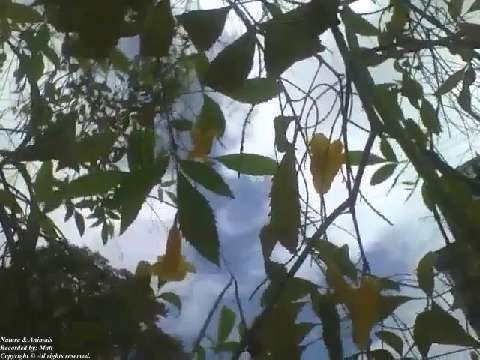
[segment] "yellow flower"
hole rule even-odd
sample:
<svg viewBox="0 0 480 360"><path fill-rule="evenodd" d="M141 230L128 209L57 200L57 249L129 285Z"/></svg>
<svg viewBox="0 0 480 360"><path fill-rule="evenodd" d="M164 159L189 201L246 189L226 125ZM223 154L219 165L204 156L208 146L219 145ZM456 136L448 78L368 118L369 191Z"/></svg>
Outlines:
<svg viewBox="0 0 480 360"><path fill-rule="evenodd" d="M345 154L343 151L343 144L338 140L331 143L330 142L327 137L322 134L315 134L310 141L311 159L310 169L312 174L315 188L319 194L324 194L328 192L334 179L345 160Z"/></svg>
<svg viewBox="0 0 480 360"><path fill-rule="evenodd" d="M166 245L166 252L164 256L159 256L156 263L152 265L152 273L158 276L159 279L163 281L182 281L186 276L188 272L195 272L195 269L193 265L187 261L181 253L181 244L182 240L180 231L175 224L173 225L169 232L169 233Z"/></svg>

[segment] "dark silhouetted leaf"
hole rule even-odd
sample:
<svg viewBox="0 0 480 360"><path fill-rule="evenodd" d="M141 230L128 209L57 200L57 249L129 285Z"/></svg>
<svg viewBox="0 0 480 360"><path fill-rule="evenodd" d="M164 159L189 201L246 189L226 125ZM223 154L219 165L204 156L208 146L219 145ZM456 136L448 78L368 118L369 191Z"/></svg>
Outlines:
<svg viewBox="0 0 480 360"><path fill-rule="evenodd" d="M215 159L230 169L238 172L243 174L252 175L273 175L276 173L278 165L275 160L261 155L253 154L248 154L244 153L242 154L231 154L215 157Z"/></svg>
<svg viewBox="0 0 480 360"><path fill-rule="evenodd" d="M43 19L40 13L39 13L33 8L27 5L19 3L11 2L7 2L6 11L6 15L12 22L21 24L24 23L32 23L41 22Z"/></svg>
<svg viewBox="0 0 480 360"><path fill-rule="evenodd" d="M410 77L407 72L404 71L402 81L402 95L407 97L412 106L418 109L418 102L423 96L423 89L421 85L415 80Z"/></svg>
<svg viewBox="0 0 480 360"><path fill-rule="evenodd" d="M380 143L380 149L383 156L389 161L393 162L397 162L398 160L393 150L393 149L386 138L382 137Z"/></svg>
<svg viewBox="0 0 480 360"><path fill-rule="evenodd" d="M80 213L75 211L74 216L76 226L81 237L83 235L85 231L85 222L83 217Z"/></svg>
<svg viewBox="0 0 480 360"><path fill-rule="evenodd" d="M331 295L321 295L317 293L312 297L312 307L315 313L319 318L321 320L323 340L328 351L330 359L343 359L343 348L341 339L340 318L336 308L336 303Z"/></svg>
<svg viewBox="0 0 480 360"><path fill-rule="evenodd" d="M200 184L209 190L221 195L229 197L234 198L234 196L229 187L222 178L209 164L195 161L187 160L182 160L181 163L181 167L184 173L194 181Z"/></svg>
<svg viewBox="0 0 480 360"><path fill-rule="evenodd" d="M361 162L364 152L360 150L359 151L351 150L350 150L347 155L348 160L351 166L359 166ZM375 164L387 162L387 160L381 157L371 153L368 157L367 161L367 165L373 165Z"/></svg>
<svg viewBox="0 0 480 360"><path fill-rule="evenodd" d="M226 341L230 334L233 328L235 323L235 319L236 315L232 310L225 306L223 306L221 310L219 319L217 337L217 342L222 343Z"/></svg>
<svg viewBox="0 0 480 360"><path fill-rule="evenodd" d="M219 137L223 136L226 127L225 120L223 113L220 107L213 99L208 96L204 95L203 100L203 104L201 112L197 121L195 127L204 132L206 131L213 130L216 132L216 136Z"/></svg>
<svg viewBox="0 0 480 360"><path fill-rule="evenodd" d="M445 94L449 92L456 87L459 82L463 79L465 71L465 69L462 69L455 72L446 79L444 83L440 86L436 92L436 95L440 96Z"/></svg>
<svg viewBox="0 0 480 360"><path fill-rule="evenodd" d="M218 265L219 263L219 240L213 212L208 202L189 182L181 173L179 173L177 183L178 209L180 229L188 242L202 255L210 261Z"/></svg>
<svg viewBox="0 0 480 360"><path fill-rule="evenodd" d="M435 343L445 345L470 346L479 346L478 342L466 332L460 324L458 320L453 317L447 312L440 308L437 304L433 303L432 305L432 309L423 312L416 317L413 336L416 344L421 354L426 357L430 349L431 345Z"/></svg>
<svg viewBox="0 0 480 360"><path fill-rule="evenodd" d="M181 300L179 296L172 292L167 292L160 294L158 297L163 300L173 305L177 308L179 312L181 312L182 306Z"/></svg>
<svg viewBox="0 0 480 360"><path fill-rule="evenodd" d="M21 209L16 200L16 198L12 193L2 189L0 189L0 205L9 208L12 212L13 213L17 212L21 212Z"/></svg>
<svg viewBox="0 0 480 360"><path fill-rule="evenodd" d="M180 23L185 29L196 48L200 51L204 51L209 49L219 37L223 31L226 19L230 8L228 7L208 10L196 10L184 13L178 17Z"/></svg>
<svg viewBox="0 0 480 360"><path fill-rule="evenodd" d="M401 356L403 353L403 342L401 338L399 336L392 332L388 331L382 331L377 331L376 335L381 341L385 343L393 349Z"/></svg>
<svg viewBox="0 0 480 360"><path fill-rule="evenodd" d="M286 132L288 128L290 123L295 120L295 116L278 116L274 118L275 140L275 145L278 151L283 152L287 151L287 150L290 145L286 136Z"/></svg>
<svg viewBox="0 0 480 360"><path fill-rule="evenodd" d="M249 31L223 49L210 64L206 79L206 84L217 91L227 93L238 90L243 87L252 67L255 48L255 34Z"/></svg>
<svg viewBox="0 0 480 360"><path fill-rule="evenodd" d="M388 164L384 165L377 170L375 172L372 176L370 183L372 185L376 185L381 183L388 179L394 172L396 168L397 164L393 163L392 164Z"/></svg>
<svg viewBox="0 0 480 360"><path fill-rule="evenodd" d="M334 263L338 268L342 274L348 277L355 282L357 281L357 271L355 266L351 260L349 256L349 249L347 244L340 247L326 240L320 240L315 242L314 247L318 252L318 257L326 264L330 263Z"/></svg>
<svg viewBox="0 0 480 360"><path fill-rule="evenodd" d="M126 174L118 171L103 171L105 172L98 171L80 177L72 181L63 187L62 193L65 198L73 198L97 195L106 193L111 189L119 185L124 178Z"/></svg>
<svg viewBox="0 0 480 360"><path fill-rule="evenodd" d="M448 3L448 11L450 15L453 19L456 19L461 15L463 7L463 0L449 0Z"/></svg>
<svg viewBox="0 0 480 360"><path fill-rule="evenodd" d="M345 25L352 31L361 35L368 36L378 36L379 30L369 22L361 16L352 11L348 6L343 8L342 14L342 19Z"/></svg>
<svg viewBox="0 0 480 360"><path fill-rule="evenodd" d="M275 79L267 78L254 78L252 79L247 79L241 87L234 91L224 93L233 99L243 103L248 103L253 105L265 102L277 96L279 92L279 88Z"/></svg>
<svg viewBox="0 0 480 360"><path fill-rule="evenodd" d="M377 349L370 351L369 356L371 356L371 359L374 360L395 360L394 356L388 351L384 349Z"/></svg>
<svg viewBox="0 0 480 360"><path fill-rule="evenodd" d="M174 28L175 22L171 11L170 0L161 0L160 2L151 8L147 13L142 33L140 35L140 51L143 56L162 57L168 55L174 32Z"/></svg>
<svg viewBox="0 0 480 360"><path fill-rule="evenodd" d="M436 257L433 252L428 252L419 262L417 267L417 271L418 285L427 295L431 297L433 293L434 285L434 268Z"/></svg>

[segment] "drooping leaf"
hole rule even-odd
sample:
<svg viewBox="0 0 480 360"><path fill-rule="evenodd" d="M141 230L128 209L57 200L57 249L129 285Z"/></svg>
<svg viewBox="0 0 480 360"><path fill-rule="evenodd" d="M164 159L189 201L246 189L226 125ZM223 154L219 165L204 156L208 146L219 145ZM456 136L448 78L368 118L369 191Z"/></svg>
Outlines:
<svg viewBox="0 0 480 360"><path fill-rule="evenodd" d="M329 354L329 359L343 359L343 349L341 337L340 319L334 299L331 295L321 295L317 293L312 297L312 308L321 321L322 327L322 337Z"/></svg>
<svg viewBox="0 0 480 360"><path fill-rule="evenodd" d="M117 171L103 171L105 172L98 171L80 177L72 181L63 187L62 192L64 197L71 199L73 198L90 196L107 193L111 189L120 184L125 177L125 173Z"/></svg>
<svg viewBox="0 0 480 360"><path fill-rule="evenodd" d="M206 85L220 92L224 92L227 94L242 88L251 70L253 62L253 57L255 49L255 34L248 30L246 33L222 50L210 64L206 79Z"/></svg>
<svg viewBox="0 0 480 360"><path fill-rule="evenodd" d="M225 166L230 169L246 175L255 175L259 176L266 175L275 175L278 165L276 161L270 158L261 155L255 154L250 154L245 153L241 154L229 154L213 158L220 162Z"/></svg>
<svg viewBox="0 0 480 360"><path fill-rule="evenodd" d="M316 191L320 194L324 194L328 192L335 177L339 171L342 165L345 161L345 154L343 151L343 144L338 140L331 143L325 135L319 133L314 135L310 141L311 160L310 169Z"/></svg>
<svg viewBox="0 0 480 360"><path fill-rule="evenodd" d="M85 221L83 215L76 211L75 210L74 217L76 225L76 226L81 237L82 235L83 237L85 230Z"/></svg>
<svg viewBox="0 0 480 360"><path fill-rule="evenodd" d="M390 331L381 330L383 331L377 331L376 335L380 340L384 342L388 345L393 349L401 356L403 355L403 342L401 338L396 334Z"/></svg>
<svg viewBox="0 0 480 360"><path fill-rule="evenodd" d="M209 164L201 162L188 160L182 160L181 163L181 167L184 173L193 180L197 182L209 190L221 195L229 197L234 198L234 196L229 187L222 178Z"/></svg>
<svg viewBox="0 0 480 360"><path fill-rule="evenodd" d="M359 166L361 162L364 152L360 150L356 151L357 150L349 150L346 156L351 166ZM368 157L366 165L373 165L375 164L387 162L387 160L377 155L371 153Z"/></svg>
<svg viewBox="0 0 480 360"><path fill-rule="evenodd" d="M433 252L428 252L419 262L417 268L417 275L419 287L430 297L433 295L434 283L434 268L436 257Z"/></svg>
<svg viewBox="0 0 480 360"><path fill-rule="evenodd" d="M223 31L223 30L228 13L230 9L229 7L207 10L197 10L191 11L181 14L178 18L180 23L187 32L192 42L199 51L204 51L209 49L219 37Z"/></svg>
<svg viewBox="0 0 480 360"><path fill-rule="evenodd" d="M427 310L423 312L416 317L413 335L416 344L421 354L426 357L430 349L431 345L435 343L445 345L468 346L477 346L480 344L462 328L458 320L442 309L438 305L433 302L431 310Z"/></svg>
<svg viewBox="0 0 480 360"><path fill-rule="evenodd" d="M225 342L231 333L235 324L235 320L236 316L234 311L225 306L223 306L221 310L219 319L217 337L217 343L221 343Z"/></svg>
<svg viewBox="0 0 480 360"><path fill-rule="evenodd" d="M383 156L389 161L393 162L397 162L398 160L393 149L386 138L382 137L380 141L380 149Z"/></svg>
<svg viewBox="0 0 480 360"><path fill-rule="evenodd" d="M149 129L136 129L129 135L127 149L127 158L130 171L134 171L146 169L151 167L153 163L154 159L154 135L153 130Z"/></svg>
<svg viewBox="0 0 480 360"><path fill-rule="evenodd" d="M279 152L286 152L290 144L287 139L286 132L291 122L295 120L295 116L278 116L274 118L275 141L275 146Z"/></svg>
<svg viewBox="0 0 480 360"><path fill-rule="evenodd" d="M177 308L179 312L181 312L182 306L181 300L179 296L176 294L172 292L166 292L159 295L159 298L173 305Z"/></svg>
<svg viewBox="0 0 480 360"><path fill-rule="evenodd" d="M270 194L271 199L270 226L271 235L284 247L291 253L294 254L298 245L298 232L301 225L300 213L301 209L298 191L298 177L296 169L294 148L290 148L284 156L272 181L271 193Z"/></svg>
<svg viewBox="0 0 480 360"><path fill-rule="evenodd" d="M390 163L392 164L388 164L384 165L377 170L376 171L372 176L371 180L370 181L370 185L376 185L381 183L388 179L394 172L396 168L397 164L395 163Z"/></svg>
<svg viewBox="0 0 480 360"><path fill-rule="evenodd" d="M170 2L170 0L161 0L159 3L151 7L147 13L143 29L140 35L140 51L143 56L162 57L168 55L174 32L175 21L173 17Z"/></svg>
<svg viewBox="0 0 480 360"><path fill-rule="evenodd" d="M345 25L354 32L361 35L368 36L378 36L379 30L362 16L354 12L347 6L345 6L341 14L342 15L342 19Z"/></svg>
<svg viewBox="0 0 480 360"><path fill-rule="evenodd" d="M277 96L279 92L279 88L277 83L275 79L269 78L254 78L245 80L242 86L235 90L231 91L224 91L224 93L233 99L243 103L246 103L254 105L262 103L267 101Z"/></svg>
<svg viewBox="0 0 480 360"><path fill-rule="evenodd" d="M437 90L435 94L438 96L440 96L450 92L450 91L456 87L459 82L463 79L465 71L465 69L462 69L455 72L446 79L443 83Z"/></svg>
<svg viewBox="0 0 480 360"><path fill-rule="evenodd" d="M179 173L177 183L178 209L180 228L187 241L203 256L210 261L218 265L219 263L219 240L214 215L212 210L208 202L190 183L181 173Z"/></svg>

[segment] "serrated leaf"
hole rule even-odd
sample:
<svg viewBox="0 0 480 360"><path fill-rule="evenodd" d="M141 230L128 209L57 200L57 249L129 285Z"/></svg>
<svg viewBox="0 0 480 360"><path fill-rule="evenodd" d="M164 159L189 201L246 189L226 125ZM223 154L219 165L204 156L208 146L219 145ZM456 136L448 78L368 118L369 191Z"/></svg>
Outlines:
<svg viewBox="0 0 480 360"><path fill-rule="evenodd" d="M393 149L386 138L382 137L380 141L380 149L383 156L389 161L394 162L398 162L398 160L395 154Z"/></svg>
<svg viewBox="0 0 480 360"><path fill-rule="evenodd" d="M349 162L351 166L359 166L364 153L364 151L358 150L359 151L354 150L350 150L346 155ZM368 157L366 165L373 165L375 164L387 162L387 160L377 155L370 153Z"/></svg>
<svg viewBox="0 0 480 360"><path fill-rule="evenodd" d="M213 212L208 202L189 182L181 173L179 173L177 182L178 214L180 228L187 241L203 256L210 261L218 265L219 263L219 242L215 219Z"/></svg>
<svg viewBox="0 0 480 360"><path fill-rule="evenodd" d="M143 29L140 35L140 52L142 56L162 57L168 55L170 46L171 46L174 32L175 21L174 20L170 3L170 0L161 0L160 2L150 8L146 15Z"/></svg>
<svg viewBox="0 0 480 360"><path fill-rule="evenodd" d="M341 14L343 22L349 29L358 34L366 36L378 36L379 30L373 25L360 15L353 12L347 5L343 10Z"/></svg>
<svg viewBox="0 0 480 360"><path fill-rule="evenodd" d="M83 217L79 212L75 211L74 216L76 226L81 237L82 235L83 237L85 230L85 222Z"/></svg>
<svg viewBox="0 0 480 360"><path fill-rule="evenodd" d="M217 194L229 197L234 199L234 196L229 187L222 178L209 164L195 161L188 160L184 160L180 163L182 169L184 173L194 181L199 183L207 189L212 191Z"/></svg>
<svg viewBox="0 0 480 360"><path fill-rule="evenodd" d="M177 308L180 313L182 309L182 305L181 300L179 296L172 292L166 292L159 295L159 298L173 305Z"/></svg>
<svg viewBox="0 0 480 360"><path fill-rule="evenodd" d="M403 355L403 342L401 338L393 332L387 331L382 330L377 332L376 335L380 340L384 342L388 345L393 349L401 356Z"/></svg>
<svg viewBox="0 0 480 360"><path fill-rule="evenodd" d="M279 152L283 152L287 151L287 150L290 145L286 136L286 132L291 122L295 120L295 116L278 116L274 118L275 141L275 146Z"/></svg>
<svg viewBox="0 0 480 360"><path fill-rule="evenodd" d="M418 348L421 354L426 357L430 349L431 345L435 343L445 345L468 346L477 346L480 344L464 330L457 319L456 319L447 312L440 308L437 304L433 303L431 310L427 310L417 315L414 328L413 337Z"/></svg>
<svg viewBox="0 0 480 360"><path fill-rule="evenodd" d="M236 316L234 311L225 306L223 306L221 310L219 319L217 337L217 342L222 343L226 341L230 334L235 324L235 320Z"/></svg>
<svg viewBox="0 0 480 360"><path fill-rule="evenodd" d="M417 277L419 286L430 298L433 294L434 284L434 268L436 257L434 253L430 251L418 262L417 269Z"/></svg>
<svg viewBox="0 0 480 360"><path fill-rule="evenodd" d="M253 78L245 80L242 86L236 90L227 92L223 92L233 99L243 103L246 103L254 105L262 103L267 101L277 96L280 90L276 80L271 78Z"/></svg>
<svg viewBox="0 0 480 360"><path fill-rule="evenodd" d="M312 297L312 308L321 321L323 340L328 351L329 357L331 359L343 359L343 349L341 337L340 318L336 307L336 303L334 299L331 295L322 295L315 293Z"/></svg>
<svg viewBox="0 0 480 360"><path fill-rule="evenodd" d="M272 184L270 196L271 197L270 228L270 235L291 253L294 254L298 246L298 232L301 224L300 215L301 210L298 189L298 180L295 161L295 153L292 147L284 156L276 173L272 180Z"/></svg>
<svg viewBox="0 0 480 360"><path fill-rule="evenodd" d="M246 175L255 175L259 176L266 175L275 175L278 165L276 161L270 158L256 154L252 154L245 153L241 154L229 154L213 158L220 162L225 166L230 169Z"/></svg>
<svg viewBox="0 0 480 360"><path fill-rule="evenodd" d="M255 48L255 34L248 30L246 33L222 50L210 64L208 72L205 79L206 84L215 90L227 93L238 90L242 87L250 72L252 67Z"/></svg>
<svg viewBox="0 0 480 360"><path fill-rule="evenodd" d="M443 95L449 92L456 87L459 82L463 79L465 71L465 69L462 69L455 72L449 76L437 90L435 94L439 96Z"/></svg>
<svg viewBox="0 0 480 360"><path fill-rule="evenodd" d="M384 165L375 171L370 181L370 185L376 185L381 183L388 179L394 172L396 168L397 164L393 163L392 164L388 164Z"/></svg>
<svg viewBox="0 0 480 360"><path fill-rule="evenodd" d="M62 195L67 199L90 196L107 193L111 189L120 184L125 177L126 173L115 171L98 171L80 177L72 181L63 187L62 191Z"/></svg>
<svg viewBox="0 0 480 360"><path fill-rule="evenodd" d="M12 22L20 24L27 23L34 23L43 21L42 15L33 8L33 7L19 3L9 2L6 9L6 15Z"/></svg>
<svg viewBox="0 0 480 360"><path fill-rule="evenodd" d="M223 31L226 19L230 8L227 7L208 10L195 10L184 13L177 17L180 23L187 32L192 42L199 51L204 51L210 48L220 36Z"/></svg>

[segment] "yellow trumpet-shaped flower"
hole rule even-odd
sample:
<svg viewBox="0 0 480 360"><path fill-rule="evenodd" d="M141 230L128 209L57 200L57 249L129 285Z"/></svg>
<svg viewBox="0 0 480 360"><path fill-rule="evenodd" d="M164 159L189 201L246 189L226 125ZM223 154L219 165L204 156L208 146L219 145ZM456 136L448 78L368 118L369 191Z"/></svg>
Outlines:
<svg viewBox="0 0 480 360"><path fill-rule="evenodd" d="M320 194L324 194L328 192L334 179L345 160L345 154L343 151L343 144L338 140L331 143L325 135L321 134L315 134L310 141L311 159L310 169L316 191Z"/></svg>
<svg viewBox="0 0 480 360"><path fill-rule="evenodd" d="M166 254L158 257L156 263L152 265L152 273L158 276L159 279L163 281L182 281L186 276L188 272L195 272L195 267L182 256L181 251L181 245L182 239L180 231L176 225L173 225L169 232L169 233L166 245Z"/></svg>

